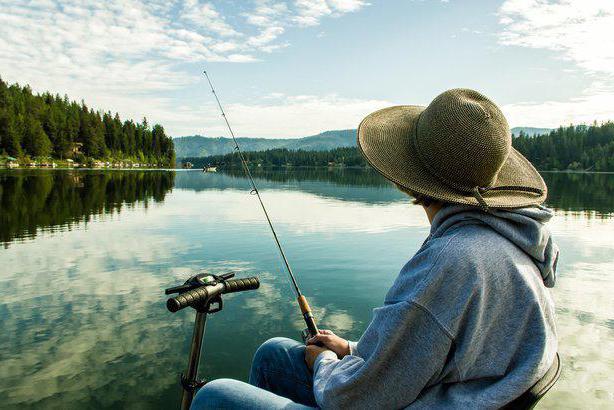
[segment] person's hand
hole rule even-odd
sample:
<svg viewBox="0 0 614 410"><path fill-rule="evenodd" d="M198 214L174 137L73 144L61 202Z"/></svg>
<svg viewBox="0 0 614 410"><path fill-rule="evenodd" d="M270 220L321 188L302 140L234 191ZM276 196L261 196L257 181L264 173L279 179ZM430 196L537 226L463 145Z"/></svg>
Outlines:
<svg viewBox="0 0 614 410"><path fill-rule="evenodd" d="M330 350L325 347L323 347L312 345L308 345L306 346L305 355L305 361L309 369L313 371L313 367L316 359L319 354L325 351Z"/></svg>
<svg viewBox="0 0 614 410"><path fill-rule="evenodd" d="M314 345L319 342L323 344L326 348L332 351L337 354L338 358L341 359L345 356L350 354L350 349L348 341L336 335L330 330L320 330L320 333L311 338L307 340L307 345Z"/></svg>

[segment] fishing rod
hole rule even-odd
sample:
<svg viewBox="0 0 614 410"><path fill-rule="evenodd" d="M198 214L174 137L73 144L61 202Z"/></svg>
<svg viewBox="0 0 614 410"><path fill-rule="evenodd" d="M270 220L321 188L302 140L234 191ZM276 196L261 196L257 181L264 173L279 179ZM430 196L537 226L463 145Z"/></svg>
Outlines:
<svg viewBox="0 0 614 410"><path fill-rule="evenodd" d="M292 288L294 292L307 328L302 334L303 339L305 340L319 333L313 314L306 298L302 293L299 287L293 272L273 225L248 166L247 162L240 147L227 117L209 76L206 70L203 72L207 80L220 110L233 141L235 150L238 154L243 168L252 188L251 193L257 197L280 254L291 282Z"/></svg>

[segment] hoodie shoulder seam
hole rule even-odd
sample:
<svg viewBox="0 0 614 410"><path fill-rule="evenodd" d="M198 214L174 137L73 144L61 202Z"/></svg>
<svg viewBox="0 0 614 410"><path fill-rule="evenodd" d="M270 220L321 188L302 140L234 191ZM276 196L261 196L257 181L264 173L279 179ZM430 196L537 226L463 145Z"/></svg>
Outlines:
<svg viewBox="0 0 614 410"><path fill-rule="evenodd" d="M452 334L427 307L418 302L414 300L405 301L405 304L406 303L411 306L411 305L415 306L426 313L427 315L431 317L444 333L452 342L455 342L455 338Z"/></svg>
<svg viewBox="0 0 614 410"><path fill-rule="evenodd" d="M425 306L418 302L414 300L410 300L405 302L411 306L411 305L415 306L419 309L426 313L437 325L447 338L448 337L455 349L456 346L456 339L453 335L439 319ZM461 381L463 380L463 374L461 369L458 363L455 355L453 355L452 360Z"/></svg>
<svg viewBox="0 0 614 410"><path fill-rule="evenodd" d="M427 272L417 285L417 287L420 291L423 287L424 283L430 276L433 270L438 264L440 260L441 256L448 247L454 238L456 238L461 232L457 232L452 234L445 244L442 247L432 262Z"/></svg>

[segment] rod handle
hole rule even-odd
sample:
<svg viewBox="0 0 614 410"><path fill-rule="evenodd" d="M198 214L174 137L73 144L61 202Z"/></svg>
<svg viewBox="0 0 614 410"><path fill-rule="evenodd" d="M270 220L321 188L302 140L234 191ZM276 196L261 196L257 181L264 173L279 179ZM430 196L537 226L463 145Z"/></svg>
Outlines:
<svg viewBox="0 0 614 410"><path fill-rule="evenodd" d="M319 333L317 325L311 309L307 300L304 295L300 295L297 300L300 308L310 336L313 336Z"/></svg>

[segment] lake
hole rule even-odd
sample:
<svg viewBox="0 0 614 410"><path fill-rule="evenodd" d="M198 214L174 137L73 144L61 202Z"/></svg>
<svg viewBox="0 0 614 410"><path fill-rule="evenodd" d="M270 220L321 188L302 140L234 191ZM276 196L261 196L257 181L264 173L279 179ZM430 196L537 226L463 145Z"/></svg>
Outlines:
<svg viewBox="0 0 614 410"><path fill-rule="evenodd" d="M164 289L180 283L202 269L216 274L234 270L238 276L260 276L260 290L225 297L225 309L208 320L200 374L209 379L224 377L246 379L252 355L261 342L273 336L299 337L302 321L270 233L247 181L240 173L203 173L199 171L1 170L0 181L0 408L177 408L180 400L179 375L186 364L194 314L190 308L175 314L166 311ZM322 327L356 340L370 321L372 308L379 306L400 268L415 252L428 234L429 224L421 209L371 170L302 170L286 171L258 171L255 178L304 293L308 296ZM550 226L560 247L559 278L553 293L556 302L563 372L558 384L540 404L540 408L612 408L614 401L614 175L544 173L550 192L548 205L557 211Z"/></svg>

